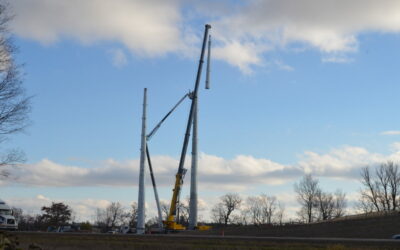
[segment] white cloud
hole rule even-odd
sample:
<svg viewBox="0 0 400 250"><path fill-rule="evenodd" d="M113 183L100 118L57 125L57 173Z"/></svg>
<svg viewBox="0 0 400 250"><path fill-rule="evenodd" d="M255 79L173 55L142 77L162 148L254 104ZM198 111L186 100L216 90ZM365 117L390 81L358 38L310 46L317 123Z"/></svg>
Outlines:
<svg viewBox="0 0 400 250"><path fill-rule="evenodd" d="M67 1L59 0L50 1L46 0L13 0L11 3L16 14L12 24L13 30L20 36L37 40L43 43L52 43L62 38L73 38L85 43L92 43L98 41L116 41L122 43L133 52L140 55L152 56L161 55L171 52L184 45L180 36L181 15L179 11L178 1L173 1L152 0L148 1L132 0L117 0L113 1L101 0L71 0Z"/></svg>
<svg viewBox="0 0 400 250"><path fill-rule="evenodd" d="M213 50L213 54L215 58L220 59L226 61L232 65L240 68L243 72L248 74L252 72L250 66L255 65L260 65L262 61L261 56L265 49L252 43L241 43L237 41L228 42L223 45L225 46L218 47Z"/></svg>
<svg viewBox="0 0 400 250"><path fill-rule="evenodd" d="M220 8L219 18L214 22L217 35L226 44L238 42L242 44L251 42L254 53L254 59L258 59L261 55L254 52L258 49L267 46L271 49L287 48L295 44L301 44L305 47L318 49L323 55L321 59L325 62L347 63L353 60L347 55L358 50L359 42L357 37L360 33L373 32L391 32L396 33L400 31L400 2L395 0L377 1L372 0L340 1L329 0L325 1L301 0L296 1L286 0L272 1L251 0L243 2L241 8L229 7L225 9ZM250 61L247 57L242 63ZM252 54L250 50L247 54Z"/></svg>
<svg viewBox="0 0 400 250"><path fill-rule="evenodd" d="M324 177L354 179L358 179L360 168L366 166L374 166L389 160L400 163L400 156L399 143L391 144L392 154L386 155L370 152L364 148L358 147L344 146L323 154L307 151L301 156L299 161L292 165L284 165L267 159L244 155L239 155L232 159L226 159L213 155L201 154L199 160L198 177L202 189L218 191L224 190L233 191L242 191L258 185L281 185L297 179L306 173L311 173L317 176ZM10 185L15 184L29 186L66 187L75 186L107 186L111 187L124 186L137 186L139 164L139 160L121 161L110 159L98 163L97 167L87 168L58 164L48 159L44 159L34 164L27 164L9 170L13 177L0 181L0 185ZM167 156L153 156L152 160L158 186L167 187L171 185L178 166L178 159ZM185 165L190 170L190 156Z"/></svg>
<svg viewBox="0 0 400 250"><path fill-rule="evenodd" d="M392 143L390 146L392 150L395 154L399 154L400 152L400 142L394 142L396 143Z"/></svg>
<svg viewBox="0 0 400 250"><path fill-rule="evenodd" d="M394 155L386 156L370 152L363 148L359 147L354 147L346 146L341 148L332 150L328 153L324 154L320 154L313 152L305 152L302 160L299 161L298 165L307 173L312 173L319 176L351 178L358 178L360 168L370 165L378 165Z"/></svg>
<svg viewBox="0 0 400 250"><path fill-rule="evenodd" d="M16 14L11 27L20 36L37 40L43 43L52 43L64 38L72 38L88 44L98 41L117 41L137 55L146 56L159 56L171 52L183 55L192 55L200 40L199 27L192 26L207 20L213 25L212 33L215 39L214 50L215 57L239 68L246 73L251 73L252 67L269 65L264 62L269 50L289 48L293 45L320 50L323 62L347 63L353 61L349 54L357 51L359 44L357 36L362 33L375 32L396 33L400 32L400 2L396 0L362 0L344 1L328 0L324 1L304 0L273 0L269 1L253 0L235 2L229 1L191 1L187 2L176 0L169 1L155 0L146 1L134 0L88 0L84 1L74 0L65 1L59 0L13 0L11 3ZM187 15L188 10L197 10L191 13Z"/></svg>
<svg viewBox="0 0 400 250"><path fill-rule="evenodd" d="M9 170L13 176L9 179L2 180L0 184L5 185L16 183L27 186L45 186L58 187L81 186L137 186L139 165L139 161L135 160L120 162L113 159L109 159L100 163L98 167L92 168L83 168L58 164L48 159L44 159L38 163L23 165ZM297 175L302 174L301 170L295 168L290 166L285 166L271 161L267 159L259 159L249 156L240 155L231 160L227 160L217 156L201 154L199 161L199 182L209 190L217 189L232 190L245 190L248 183L277 185L292 179ZM178 159L166 156L153 156L152 161L156 175L157 183L160 186L169 186L176 172L178 164ZM190 159L188 159L186 166L189 166Z"/></svg>
<svg viewBox="0 0 400 250"><path fill-rule="evenodd" d="M394 130L390 130L392 131L387 131L381 132L381 135L400 135L400 131Z"/></svg>
<svg viewBox="0 0 400 250"><path fill-rule="evenodd" d="M289 65L286 64L280 60L275 60L274 63L278 69L286 71L292 71L295 69Z"/></svg>
<svg viewBox="0 0 400 250"><path fill-rule="evenodd" d="M112 62L115 67L119 68L125 66L128 62L127 57L122 49L111 49L113 50L109 50L109 54L110 54L112 58Z"/></svg>
<svg viewBox="0 0 400 250"><path fill-rule="evenodd" d="M327 63L350 63L354 61L355 60L351 58L347 55L342 53L332 53L330 54L324 55L322 58L322 62Z"/></svg>
<svg viewBox="0 0 400 250"><path fill-rule="evenodd" d="M40 212L40 208L43 206L47 206L51 203L51 199L40 194L39 194L34 197L26 198L27 197L21 198L10 198L5 200L7 204L8 204L13 207L22 208L24 209L24 211L30 214L39 214Z"/></svg>

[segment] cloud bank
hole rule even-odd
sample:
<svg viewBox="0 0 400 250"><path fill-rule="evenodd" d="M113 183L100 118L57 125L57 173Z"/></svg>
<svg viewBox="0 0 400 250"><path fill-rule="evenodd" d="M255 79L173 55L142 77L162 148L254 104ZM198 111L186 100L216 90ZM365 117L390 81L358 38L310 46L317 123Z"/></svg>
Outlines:
<svg viewBox="0 0 400 250"><path fill-rule="evenodd" d="M168 53L174 53L186 56L191 53L193 48L197 48L201 34L198 24L208 22L213 25L213 35L216 42L214 52L215 57L239 68L244 72L251 72L252 67L264 65L269 51L279 49L289 49L293 48L314 49L321 51L323 62L350 62L349 53L356 52L359 46L358 36L369 32L396 33L400 32L400 2L396 0L360 0L346 1L328 0L324 1L304 0L293 1L289 0L202 1L156 0L143 1L137 0L88 0L84 1L74 0L65 1L61 0L12 0L11 5L16 16L11 25L12 30L19 36L39 41L46 44L54 43L64 38L71 38L86 44L102 41L119 43L136 55L148 57L162 56Z"/></svg>
<svg viewBox="0 0 400 250"><path fill-rule="evenodd" d="M385 131L381 132L381 135L400 135L400 131L396 130L391 130L389 131Z"/></svg>
<svg viewBox="0 0 400 250"><path fill-rule="evenodd" d="M16 15L11 28L20 36L37 40L43 43L53 43L63 38L71 38L76 39L86 44L98 41L115 41L120 42L136 54L147 56L161 55L176 50L177 46L183 46L178 25L182 20L179 10L178 1L149 0L151 1L125 0L110 1L102 0L90 0L86 1L72 0L67 1L59 0L52 1L46 0L33 1L29 0L18 0L10 2Z"/></svg>
<svg viewBox="0 0 400 250"><path fill-rule="evenodd" d="M199 161L198 174L199 182L203 189L214 190L245 190L257 185L283 185L291 181L296 180L306 173L311 173L319 177L353 179L358 179L361 168L367 166L375 166L389 160L400 163L400 143L394 143L391 147L393 153L386 155L370 152L364 148L347 146L341 147L324 154L308 151L301 156L298 162L292 165L284 165L267 159L244 155L239 155L232 159L226 159L217 156L201 153ZM1 181L0 185L10 185L14 184L26 186L65 187L74 187L79 186L83 187L104 186L112 187L127 186L137 186L138 181L139 163L138 159L127 161L120 161L109 159L99 163L96 167L86 168L59 164L48 159L44 159L34 164L28 164L9 169L12 177ZM152 160L158 186L171 186L178 166L178 159L167 156L154 156ZM190 166L188 158L186 166ZM189 177L186 177L187 182Z"/></svg>

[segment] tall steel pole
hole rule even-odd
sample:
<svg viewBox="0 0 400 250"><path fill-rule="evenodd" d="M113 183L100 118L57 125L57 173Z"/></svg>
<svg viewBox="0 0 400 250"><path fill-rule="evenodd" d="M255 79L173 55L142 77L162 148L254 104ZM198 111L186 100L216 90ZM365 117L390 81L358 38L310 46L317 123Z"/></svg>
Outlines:
<svg viewBox="0 0 400 250"><path fill-rule="evenodd" d="M194 109L193 126L192 148L191 175L190 197L189 210L189 229L194 230L197 226L197 203L198 199L197 192L197 177L198 155L198 132L197 128L198 122L198 97L194 101L194 106L195 105Z"/></svg>
<svg viewBox="0 0 400 250"><path fill-rule="evenodd" d="M138 209L137 230L137 234L145 234L145 189L144 180L145 172L146 150L146 119L147 97L147 88L145 88L144 91L143 103L142 124L141 138L140 161L140 169L139 180L138 203Z"/></svg>
<svg viewBox="0 0 400 250"><path fill-rule="evenodd" d="M192 145L191 180L190 192L189 213L189 229L192 230L196 229L197 226L198 208L197 180L198 156L198 101L199 97L197 94L197 98L194 100L193 129ZM206 79L206 89L210 89L210 70L211 48L211 35L209 35L208 40L207 62Z"/></svg>
<svg viewBox="0 0 400 250"><path fill-rule="evenodd" d="M206 23L205 28L203 42L197 73L194 90L192 94L192 102L189 114L185 135L182 149L179 164L178 171L176 175L176 181L174 187L174 191L173 196L171 201L171 205L169 215L169 217L175 217L176 213L177 203L178 202L184 175L186 170L184 168L185 159L188 145L189 141L190 133L192 127L194 108L194 104L197 98L198 91L204 59L206 44L209 30L212 26Z"/></svg>

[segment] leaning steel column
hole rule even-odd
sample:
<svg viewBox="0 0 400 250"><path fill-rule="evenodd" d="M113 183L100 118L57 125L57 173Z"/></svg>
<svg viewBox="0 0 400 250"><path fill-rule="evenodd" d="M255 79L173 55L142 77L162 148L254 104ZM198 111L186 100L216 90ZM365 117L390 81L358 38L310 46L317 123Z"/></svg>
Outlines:
<svg viewBox="0 0 400 250"><path fill-rule="evenodd" d="M198 146L197 148L198 140L198 133L197 129L198 121L198 95L197 98L193 101L195 102L193 122L193 126L192 149L191 173L191 175L190 196L189 211L189 228L190 230L194 230L196 228L197 224L197 176L198 154Z"/></svg>
<svg viewBox="0 0 400 250"><path fill-rule="evenodd" d="M147 88L145 88L144 91L143 104L142 125L141 138L140 161L139 187L138 196L138 209L137 230L137 234L144 234L145 232L145 187L144 183L145 169L146 146L146 119L147 97Z"/></svg>

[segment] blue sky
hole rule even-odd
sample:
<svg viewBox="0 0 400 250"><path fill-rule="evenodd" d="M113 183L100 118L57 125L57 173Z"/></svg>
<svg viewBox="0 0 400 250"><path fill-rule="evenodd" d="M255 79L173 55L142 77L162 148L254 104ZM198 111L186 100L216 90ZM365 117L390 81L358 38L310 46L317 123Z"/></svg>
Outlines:
<svg viewBox="0 0 400 250"><path fill-rule="evenodd" d="M13 180L2 180L2 198L30 212L53 200L69 202L85 218L89 218L96 207L106 206L111 201L119 201L126 205L137 199L137 162L139 157L141 110L143 88L148 88L148 125L151 129L162 117L194 84L202 33L206 22L211 23L214 43L212 66L212 89L200 91L200 168L200 186L203 203L213 204L224 193L235 190L245 197L262 193L275 195L284 202L290 215L297 209L292 186L306 172L321 178L321 185L330 192L342 187L353 201L360 186L357 174L361 167L399 158L400 118L397 114L399 103L400 22L396 18L399 7L397 1L354 1L350 3L330 1L325 3L303 0L291 7L289 1L236 1L206 2L214 8L207 13L207 5L200 1L172 1L168 4L157 1L147 2L121 0L113 2L89 0L75 3L17 0L10 4L17 16L10 24L15 44L20 48L16 60L23 65L24 82L28 95L34 96L32 102L31 125L24 134L15 135L4 147L18 147L25 151L28 162L15 171ZM161 199L169 201L190 103L186 101L161 128L149 145L155 160L156 176L160 179ZM152 193L148 185L147 197L150 213L154 212ZM186 184L183 195L189 192ZM77 11L74 4L82 7Z"/></svg>

